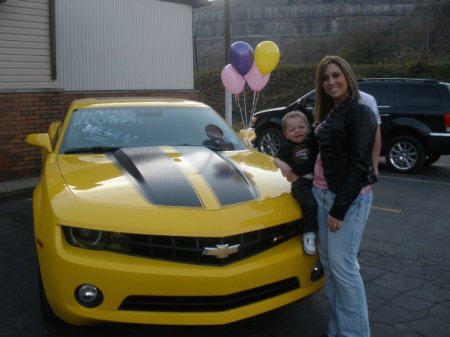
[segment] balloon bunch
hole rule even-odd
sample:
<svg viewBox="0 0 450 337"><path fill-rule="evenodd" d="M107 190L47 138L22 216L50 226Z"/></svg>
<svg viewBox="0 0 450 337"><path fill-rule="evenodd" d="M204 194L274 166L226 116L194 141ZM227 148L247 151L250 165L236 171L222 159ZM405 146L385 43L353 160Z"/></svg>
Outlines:
<svg viewBox="0 0 450 337"><path fill-rule="evenodd" d="M259 93L267 84L270 78L270 74L279 62L280 54L278 46L273 41L264 41L258 44L254 51L248 43L241 41L237 41L232 44L228 51L228 58L230 63L225 66L221 73L221 80L226 90L235 95L235 100L239 108L241 115L244 129L247 129L255 111ZM249 119L247 116L245 101L245 92L244 95L244 114L239 101L239 95L244 91L246 82L253 92L253 101Z"/></svg>

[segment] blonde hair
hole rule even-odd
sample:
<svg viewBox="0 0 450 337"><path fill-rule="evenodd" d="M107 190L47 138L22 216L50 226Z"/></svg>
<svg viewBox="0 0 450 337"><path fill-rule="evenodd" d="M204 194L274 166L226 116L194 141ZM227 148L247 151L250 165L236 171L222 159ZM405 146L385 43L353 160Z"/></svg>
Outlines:
<svg viewBox="0 0 450 337"><path fill-rule="evenodd" d="M356 80L356 77L351 67L347 61L338 56L325 56L319 63L317 69L315 78L316 100L313 114L315 122L320 121L326 114L333 104L331 97L326 94L323 89L323 83L325 71L327 66L332 63L338 66L344 74L348 86L349 96L351 99L360 98L358 84Z"/></svg>
<svg viewBox="0 0 450 337"><path fill-rule="evenodd" d="M286 132L288 120L298 118L302 119L308 128L309 130L310 128L310 124L306 115L300 111L298 110L295 110L288 112L283 118L281 123L283 132Z"/></svg>

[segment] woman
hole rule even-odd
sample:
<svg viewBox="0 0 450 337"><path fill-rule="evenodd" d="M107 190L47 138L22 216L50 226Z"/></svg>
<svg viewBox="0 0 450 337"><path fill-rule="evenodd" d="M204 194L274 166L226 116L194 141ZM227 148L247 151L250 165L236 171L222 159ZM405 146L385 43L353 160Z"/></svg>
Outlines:
<svg viewBox="0 0 450 337"><path fill-rule="evenodd" d="M330 305L330 313L327 337L370 337L368 310L363 282L359 272L357 256L361 240L372 202L372 184L377 181L372 162L372 153L377 125L374 114L368 106L359 103L360 96L355 76L349 64L343 59L337 56L327 56L319 63L316 74L316 103L314 113L317 137L319 144L319 154L316 161L313 188L313 192L318 205L318 221L319 225L318 238L320 258L325 271L325 289Z"/></svg>

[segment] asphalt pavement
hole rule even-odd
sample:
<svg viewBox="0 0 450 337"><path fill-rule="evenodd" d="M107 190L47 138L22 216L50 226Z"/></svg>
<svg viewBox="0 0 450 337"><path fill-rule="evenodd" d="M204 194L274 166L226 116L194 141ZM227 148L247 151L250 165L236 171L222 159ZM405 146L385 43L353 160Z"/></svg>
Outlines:
<svg viewBox="0 0 450 337"><path fill-rule="evenodd" d="M29 178L26 178L1 182L0 183L0 202L11 200L17 200L26 198L31 197L33 189L39 181L39 177L33 177Z"/></svg>
<svg viewBox="0 0 450 337"><path fill-rule="evenodd" d="M450 166L450 156L447 156L417 175L403 175L388 173L382 165L380 182L374 187L374 201L360 251L361 273L365 282L369 308L372 337L450 337ZM200 327L152 326L118 324L88 327L74 327L63 324L51 325L44 323L40 317L36 281L36 267L32 228L31 191L37 182L36 178L0 183L0 272L2 304L0 308L0 337L20 336L47 337L103 336L140 337L146 336L169 337L254 337L309 337L319 336L325 332L328 306L323 290L314 296L262 315L224 326Z"/></svg>

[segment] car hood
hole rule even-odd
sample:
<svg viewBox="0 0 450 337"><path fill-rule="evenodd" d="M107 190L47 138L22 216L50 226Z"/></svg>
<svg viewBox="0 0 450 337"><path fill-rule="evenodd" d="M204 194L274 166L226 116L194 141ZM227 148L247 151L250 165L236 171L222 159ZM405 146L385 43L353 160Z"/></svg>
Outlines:
<svg viewBox="0 0 450 337"><path fill-rule="evenodd" d="M216 152L202 146L188 147L150 147L121 149L111 154L97 154L61 155L58 159L58 167L67 190L77 199L84 202L122 206L145 207L167 207L201 209L216 209L278 197L290 192L290 186L273 164L271 158L256 151L232 151Z"/></svg>

